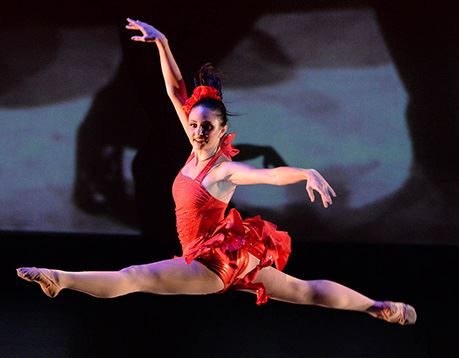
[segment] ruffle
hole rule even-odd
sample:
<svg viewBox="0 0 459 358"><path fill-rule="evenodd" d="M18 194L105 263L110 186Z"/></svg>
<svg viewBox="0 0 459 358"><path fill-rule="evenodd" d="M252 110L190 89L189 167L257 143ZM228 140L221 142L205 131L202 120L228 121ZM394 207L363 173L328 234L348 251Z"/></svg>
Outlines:
<svg viewBox="0 0 459 358"><path fill-rule="evenodd" d="M263 284L253 282L259 272L262 268L270 266L274 263L277 269L282 270L286 264L291 251L291 239L287 232L277 230L277 226L269 221L263 220L258 216L242 220L240 213L234 208L229 211L227 216L210 233L200 237L187 247L183 257L189 263L200 256L204 256L210 254L217 248L224 253L228 254L228 257L234 257L229 253L242 249L246 249L260 260L260 263L251 271L242 278L237 279L227 287L225 282L225 290L230 288L235 289L251 289L256 291L257 297L257 306L266 303L269 297ZM228 259L229 266L237 264Z"/></svg>
<svg viewBox="0 0 459 358"><path fill-rule="evenodd" d="M220 148L221 150L226 156L231 158L238 154L240 151L232 146L232 142L233 142L235 136L235 132L231 132L223 137L221 141Z"/></svg>

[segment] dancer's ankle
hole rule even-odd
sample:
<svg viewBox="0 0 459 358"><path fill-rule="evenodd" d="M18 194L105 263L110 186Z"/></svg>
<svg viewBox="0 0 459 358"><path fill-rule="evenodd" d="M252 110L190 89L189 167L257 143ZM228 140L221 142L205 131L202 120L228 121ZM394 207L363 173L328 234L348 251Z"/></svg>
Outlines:
<svg viewBox="0 0 459 358"><path fill-rule="evenodd" d="M372 315L374 315L380 312L385 308L387 307L387 303L386 305L384 301L374 301L374 304L367 308L366 312Z"/></svg>

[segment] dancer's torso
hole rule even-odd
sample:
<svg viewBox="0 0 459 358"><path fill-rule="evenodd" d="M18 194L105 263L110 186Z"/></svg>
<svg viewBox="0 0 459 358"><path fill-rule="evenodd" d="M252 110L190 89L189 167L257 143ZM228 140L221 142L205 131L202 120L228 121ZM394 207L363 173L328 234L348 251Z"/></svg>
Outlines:
<svg viewBox="0 0 459 358"><path fill-rule="evenodd" d="M227 203L213 196L201 183L207 174L215 174L215 172L209 173L214 167L219 156L224 154L226 158L231 158L239 151L231 146L231 142L234 135L230 135L221 142L221 147L219 151L195 178L186 175L180 170L173 183L173 194L176 206L177 229L183 252L182 256L188 264L193 260L198 260L209 269L217 274L225 285L224 291L230 287L241 289L249 289L257 293L257 304L265 303L268 298L266 291L262 283L254 283L253 281L259 271L265 267L275 264L276 268L282 270L288 259L290 252L290 238L287 232L278 231L276 225L263 219L259 216L243 219L236 209L231 209L226 216ZM246 269L252 254L260 263L245 276ZM216 182L217 175L213 178L209 178L206 182ZM193 159L192 154L186 163Z"/></svg>
<svg viewBox="0 0 459 358"><path fill-rule="evenodd" d="M173 183L172 191L175 203L176 221L177 229L182 248L185 254L189 245L202 237L214 228L216 224L223 220L228 204L212 195L202 184L207 175L218 163L221 156L224 154L221 148L217 153L194 178L185 174L180 170ZM193 152L186 162L185 167L195 157Z"/></svg>

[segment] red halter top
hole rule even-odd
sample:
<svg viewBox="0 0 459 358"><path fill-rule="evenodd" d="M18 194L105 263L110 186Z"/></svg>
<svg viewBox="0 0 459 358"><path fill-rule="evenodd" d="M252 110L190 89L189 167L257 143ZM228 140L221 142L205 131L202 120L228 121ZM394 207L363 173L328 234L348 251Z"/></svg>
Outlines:
<svg viewBox="0 0 459 358"><path fill-rule="evenodd" d="M178 234L182 249L182 255L188 264L195 259L203 263L220 277L225 285L224 291L230 288L235 289L247 288L255 290L257 294L257 304L264 304L269 297L262 284L253 282L258 272L264 267L270 266L274 263L277 269L282 270L287 262L291 250L290 246L291 240L287 232L276 230L276 225L257 216L243 220L240 214L236 209L232 209L225 215L228 204L212 196L202 185L202 181L215 164L218 158L223 154L230 158L240 152L231 145L235 134L231 133L222 138L219 149L216 154L195 178L186 177L180 170L173 183L172 191L175 203L176 221ZM260 260L259 265L242 278L235 277L247 266L249 257L247 251ZM186 163L194 158L193 152Z"/></svg>

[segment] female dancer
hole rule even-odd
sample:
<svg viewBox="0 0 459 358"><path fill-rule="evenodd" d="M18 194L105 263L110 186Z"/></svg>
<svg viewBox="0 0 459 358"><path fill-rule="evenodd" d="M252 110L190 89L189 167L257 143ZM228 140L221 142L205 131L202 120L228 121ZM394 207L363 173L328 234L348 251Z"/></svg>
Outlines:
<svg viewBox="0 0 459 358"><path fill-rule="evenodd" d="M53 298L63 289L67 288L102 298L111 298L134 292L147 292L155 294L211 294L232 289L250 292L257 295L257 304L265 304L268 298L298 304L306 304L338 309L360 311L390 322L404 325L416 323L416 313L413 307L402 302L376 301L338 283L327 280L301 280L282 272L290 253L290 237L286 232L278 231L275 225L257 216L243 220L237 210L231 209L225 217L225 212L237 186L255 184L286 185L306 181L306 191L312 203L315 199L314 191L319 194L325 208L332 204L332 198L337 195L317 170L283 166L270 169L259 169L231 160L238 151L231 144L235 133L227 133L227 110L222 100L221 81L211 65L205 64L197 74L192 96L188 98L185 84L165 36L153 26L137 20L128 19L127 30L140 30L143 36L133 36L132 41L155 42L159 51L160 61L167 92L192 146L192 153L173 182L173 194L176 207L177 230L182 248L182 256L154 263L132 266L116 271L94 271L72 272L45 268L25 267L17 269L18 277L38 283L46 295Z"/></svg>

